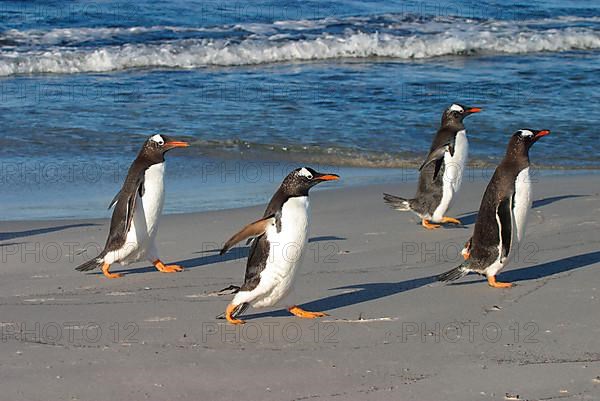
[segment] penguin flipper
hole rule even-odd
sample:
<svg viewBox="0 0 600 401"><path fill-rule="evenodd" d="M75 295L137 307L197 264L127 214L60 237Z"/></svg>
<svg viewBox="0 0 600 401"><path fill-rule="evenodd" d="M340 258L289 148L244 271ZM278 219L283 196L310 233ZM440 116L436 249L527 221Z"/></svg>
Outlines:
<svg viewBox="0 0 600 401"><path fill-rule="evenodd" d="M446 152L449 152L451 156L454 156L454 152L455 148L453 142L448 142L437 148L431 151L428 155L426 159L420 167L419 170L420 171L431 163L436 162L436 164L433 179L434 180L436 179L441 167L442 163L444 157Z"/></svg>
<svg viewBox="0 0 600 401"><path fill-rule="evenodd" d="M118 201L120 196L123 191L123 189L121 189L114 197L111 201L107 209L111 209L117 202ZM137 188L137 192L138 192L140 196L143 196L145 192L143 176L140 179L141 181Z"/></svg>
<svg viewBox="0 0 600 401"><path fill-rule="evenodd" d="M111 209L116 203L118 200L121 193L121 191L119 191L114 197L111 201L107 209Z"/></svg>
<svg viewBox="0 0 600 401"><path fill-rule="evenodd" d="M443 146L431 151L428 155L426 159L422 164L419 169L419 171L420 171L428 165L435 161L440 159L443 158L445 153L447 149L447 145Z"/></svg>
<svg viewBox="0 0 600 401"><path fill-rule="evenodd" d="M499 225L499 231L502 247L502 253L501 257L507 257L510 251L512 238L512 209L511 204L512 196L504 199L500 202L498 206L497 213Z"/></svg>
<svg viewBox="0 0 600 401"><path fill-rule="evenodd" d="M126 213L126 223L125 228L123 233L126 237L130 229L134 214L135 211L136 201L138 194L143 192L143 178L139 182L136 190L128 196L127 201L126 208L127 206Z"/></svg>
<svg viewBox="0 0 600 401"><path fill-rule="evenodd" d="M220 256L227 252L230 248L234 246L238 243L242 241L252 237L256 237L264 234L268 227L276 224L276 219L275 215L269 216L249 224L243 228L238 232L231 237L224 245L220 252Z"/></svg>
<svg viewBox="0 0 600 401"><path fill-rule="evenodd" d="M105 248L108 251L120 248L125 242L132 223L135 210L137 197L143 191L144 179L144 170L134 175L130 173L126 179L124 185L117 195L117 200L110 203L115 205L110 225L109 234Z"/></svg>

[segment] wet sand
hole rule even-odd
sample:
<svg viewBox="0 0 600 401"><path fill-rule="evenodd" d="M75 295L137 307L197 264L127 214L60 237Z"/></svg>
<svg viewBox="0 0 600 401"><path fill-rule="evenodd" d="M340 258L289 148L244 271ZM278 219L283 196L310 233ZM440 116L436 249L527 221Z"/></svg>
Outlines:
<svg viewBox="0 0 600 401"><path fill-rule="evenodd" d="M534 208L530 215L526 238L511 264L498 278L516 283L514 288L502 290L489 288L480 276L468 276L451 286L436 283L434 277L462 262L458 252L471 233L486 180L466 181L450 215L461 219L466 226L425 231L412 214L392 211L381 200L382 191L412 196L415 183L325 190L313 192L311 239L296 285L296 298L306 309L324 311L331 316L315 320L301 320L279 309L247 310L245 326L231 326L216 318L232 297L215 295L215 291L243 280L247 247L239 246L223 257L205 250L215 248L246 223L262 215L263 206L204 213L164 216L157 242L163 261L186 266L183 273L162 274L145 262L111 269L126 276L112 281L97 273L85 274L72 270L85 259L76 250L87 249L94 256L94 243L104 245L109 220L0 222L0 250L2 257L0 276L0 379L2 400L299 400L303 399L378 400L512 400L593 400L600 394L600 175L537 177L534 187Z"/></svg>

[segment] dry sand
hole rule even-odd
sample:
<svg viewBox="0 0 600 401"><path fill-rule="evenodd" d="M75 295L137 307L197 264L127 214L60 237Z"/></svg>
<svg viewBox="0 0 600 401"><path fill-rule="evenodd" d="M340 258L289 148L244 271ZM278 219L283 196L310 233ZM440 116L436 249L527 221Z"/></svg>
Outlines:
<svg viewBox="0 0 600 401"><path fill-rule="evenodd" d="M489 288L479 276L468 276L452 286L434 282L434 277L461 262L459 249L471 233L485 180L466 182L451 215L460 217L466 226L426 232L411 214L392 211L382 203L381 192L412 195L415 183L319 191L312 194L313 216L310 246L297 280L297 296L306 309L325 311L331 316L317 320L300 320L281 310L248 310L246 325L234 327L213 318L223 311L231 296L214 296L214 291L243 280L246 247L238 247L225 257L199 252L217 246L243 224L261 216L264 206L215 212L165 216L157 239L162 259L187 267L181 274L161 274L145 263L112 269L127 273L122 279L109 280L98 274L82 274L72 269L85 259L74 251L106 240L108 220L22 222L0 223L0 251L2 255L0 278L0 400L298 400L302 399L379 400L550 400L597 400L600 396L600 175L538 178L534 185L534 208L530 216L526 239L515 259L498 279L517 283L515 288L503 290Z"/></svg>

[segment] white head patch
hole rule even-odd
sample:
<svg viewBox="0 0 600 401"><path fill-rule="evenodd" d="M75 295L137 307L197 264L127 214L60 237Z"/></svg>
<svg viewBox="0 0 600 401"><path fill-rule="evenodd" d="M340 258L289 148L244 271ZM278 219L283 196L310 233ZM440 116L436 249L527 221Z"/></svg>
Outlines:
<svg viewBox="0 0 600 401"><path fill-rule="evenodd" d="M522 137L530 137L534 136L533 132L532 132L528 130L520 130L519 132Z"/></svg>
<svg viewBox="0 0 600 401"><path fill-rule="evenodd" d="M157 134L151 137L150 140L155 142L159 144L159 145L163 145L164 144L164 140L161 135Z"/></svg>
<svg viewBox="0 0 600 401"><path fill-rule="evenodd" d="M310 179L314 178L313 177L309 170L304 167L298 171L298 175L306 177Z"/></svg>
<svg viewBox="0 0 600 401"><path fill-rule="evenodd" d="M460 105L456 104L452 104L450 108L451 112L452 111L464 112L464 110Z"/></svg>

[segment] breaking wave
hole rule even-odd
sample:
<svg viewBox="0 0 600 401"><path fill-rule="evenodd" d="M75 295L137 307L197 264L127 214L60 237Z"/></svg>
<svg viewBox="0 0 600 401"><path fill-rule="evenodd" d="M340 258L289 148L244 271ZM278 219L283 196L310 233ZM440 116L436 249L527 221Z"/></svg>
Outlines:
<svg viewBox="0 0 600 401"><path fill-rule="evenodd" d="M388 14L379 16L338 18L309 21L278 21L271 24L244 24L201 28L160 26L148 27L55 29L47 31L33 30L27 31L9 30L0 34L0 76L53 73L62 74L104 72L132 69L189 69L216 66L238 66L314 60L384 58L404 60L423 59L445 56L466 56L496 54L518 54L600 49L600 18L565 17L518 21L482 20L453 17L420 17Z"/></svg>

